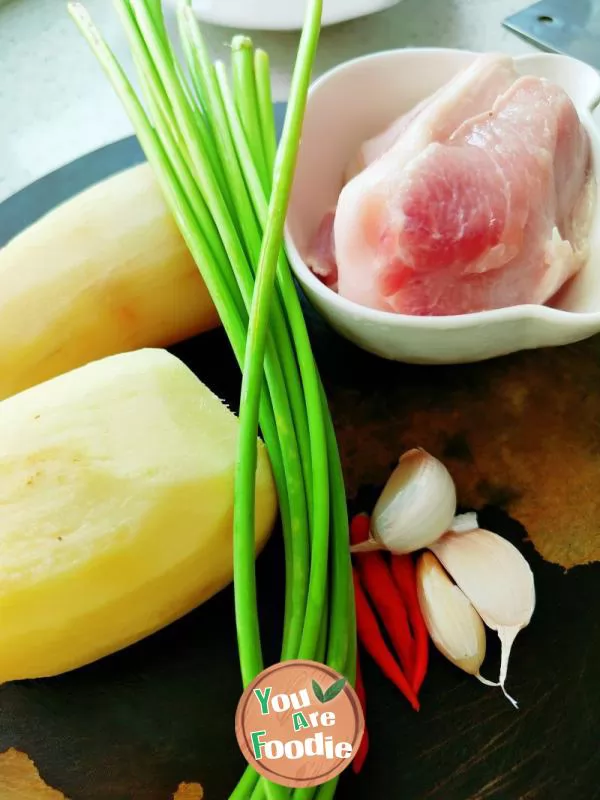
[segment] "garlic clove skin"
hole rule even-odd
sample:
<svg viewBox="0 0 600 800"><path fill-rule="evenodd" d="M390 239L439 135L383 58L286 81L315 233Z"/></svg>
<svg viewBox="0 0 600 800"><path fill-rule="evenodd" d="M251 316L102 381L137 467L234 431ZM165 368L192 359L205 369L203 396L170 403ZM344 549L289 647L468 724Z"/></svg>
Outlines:
<svg viewBox="0 0 600 800"><path fill-rule="evenodd" d="M471 603L459 587L454 584L436 557L428 552L424 552L419 559L417 566L417 588L420 606L428 631L437 649L455 665L469 674L478 676L486 651L486 637L483 622Z"/></svg>
<svg viewBox="0 0 600 800"><path fill-rule="evenodd" d="M350 552L354 554L384 550L385 548L378 542L375 539L371 538L372 534L369 535L371 536L364 541L350 546Z"/></svg>
<svg viewBox="0 0 600 800"><path fill-rule="evenodd" d="M533 574L527 561L515 546L499 535L483 529L478 529L459 533L448 533L430 547L453 579L469 598L486 624L495 631L500 627L524 627L529 623L535 607L535 591Z"/></svg>
<svg viewBox="0 0 600 800"><path fill-rule="evenodd" d="M439 539L452 525L456 512L456 489L450 473L441 462L422 449L413 449L404 454L390 477L377 502L371 518L371 538L382 548L398 554L409 553L429 546Z"/></svg>
<svg viewBox="0 0 600 800"><path fill-rule="evenodd" d="M455 516L451 524L448 529L448 532L460 533L472 531L479 528L477 513L475 512L467 512L456 516Z"/></svg>
<svg viewBox="0 0 600 800"><path fill-rule="evenodd" d="M456 583L469 599L487 626L498 633L502 650L499 683L503 690L507 675L510 653L515 638L519 631L529 623L535 607L535 590L533 574L527 561L513 545L501 536L486 530L479 529L461 533L449 533L431 545L431 549Z"/></svg>

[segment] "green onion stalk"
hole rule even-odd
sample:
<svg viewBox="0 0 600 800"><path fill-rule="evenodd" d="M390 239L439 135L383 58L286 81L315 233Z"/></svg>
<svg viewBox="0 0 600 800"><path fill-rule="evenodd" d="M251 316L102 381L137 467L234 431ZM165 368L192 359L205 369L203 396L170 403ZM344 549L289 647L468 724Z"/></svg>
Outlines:
<svg viewBox="0 0 600 800"><path fill-rule="evenodd" d="M211 60L189 0L180 0L176 14L184 59L179 63L165 25L160 0L113 0L131 49L141 89L140 98L82 4L71 2L68 9L121 100L175 220L209 290L242 373L239 440L235 480L234 523L234 589L236 622L242 683L246 687L264 667L258 615L255 564L255 483L259 426L269 454L279 501L285 553L286 588L281 660L298 658L323 661L355 683L356 639L344 482L334 428L282 239L312 67L319 36L322 0L310 0L298 52L281 142L277 148L268 56L245 36L235 36L231 44L231 83L224 63ZM231 796L231 800L327 799L335 796L336 779L320 787L291 790L264 780L249 766Z"/></svg>

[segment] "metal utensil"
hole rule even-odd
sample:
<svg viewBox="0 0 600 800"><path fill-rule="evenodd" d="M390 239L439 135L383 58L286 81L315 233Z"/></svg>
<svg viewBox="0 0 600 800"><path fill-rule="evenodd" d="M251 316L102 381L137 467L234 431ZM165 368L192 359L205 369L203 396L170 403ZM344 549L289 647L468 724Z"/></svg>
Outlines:
<svg viewBox="0 0 600 800"><path fill-rule="evenodd" d="M545 49L569 55L600 69L600 0L542 0L506 18L503 23L508 28Z"/></svg>

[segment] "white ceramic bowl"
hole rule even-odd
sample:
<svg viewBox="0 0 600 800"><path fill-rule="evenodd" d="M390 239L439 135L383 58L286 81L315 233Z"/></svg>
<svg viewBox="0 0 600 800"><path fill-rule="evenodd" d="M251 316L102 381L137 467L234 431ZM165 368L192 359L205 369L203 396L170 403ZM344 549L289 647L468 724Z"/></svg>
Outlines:
<svg viewBox="0 0 600 800"><path fill-rule="evenodd" d="M344 168L362 141L379 131L466 66L477 54L464 51L439 49L406 49L375 54L345 63L322 76L311 88L287 224L286 241L291 265L309 300L338 332L361 347L386 358L417 363L460 363L482 360L515 351L570 343L600 332L600 195L595 209L590 246L590 259L561 300L561 308L527 305L457 316L417 317L374 310L348 301L323 285L306 266L302 257L325 211L335 203L341 187ZM566 56L542 53L514 58L519 72L547 77L563 87L571 97L591 138L596 183L600 186L600 133L590 112L600 97L600 75L590 66Z"/></svg>
<svg viewBox="0 0 600 800"><path fill-rule="evenodd" d="M237 28L271 30L294 30L302 28L306 6L305 0L193 0L193 7L199 18L207 22ZM323 0L322 26L326 26L378 12L394 5L401 0Z"/></svg>

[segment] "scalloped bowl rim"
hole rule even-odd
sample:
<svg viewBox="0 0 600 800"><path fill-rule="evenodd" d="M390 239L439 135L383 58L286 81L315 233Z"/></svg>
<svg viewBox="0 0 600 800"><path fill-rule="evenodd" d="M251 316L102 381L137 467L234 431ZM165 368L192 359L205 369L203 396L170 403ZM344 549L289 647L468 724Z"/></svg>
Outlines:
<svg viewBox="0 0 600 800"><path fill-rule="evenodd" d="M352 316L358 315L366 321L402 328L449 329L475 327L483 323L522 320L543 320L559 323L561 327L573 329L595 322L600 326L600 310L579 312L536 304L524 304L456 315L422 316L404 314L376 309L348 300L323 284L306 264L298 249L286 223L286 246L293 271L300 282L308 286L327 303ZM400 48L377 52L346 61L329 70L312 83L309 93L309 103L312 93L338 73L366 62L380 59L396 54L428 53L432 55L454 53L477 55L477 51L472 51L453 48ZM596 73L598 77L596 92L585 109L579 109L580 115L582 110L588 114L586 129L594 129L600 142L600 132L591 115L592 110L600 103L600 74ZM557 54L538 53L512 57L516 63L526 60L567 59L570 63L578 60L571 57ZM600 163L596 167L596 175L600 177ZM594 69L583 62L579 62L583 67Z"/></svg>

